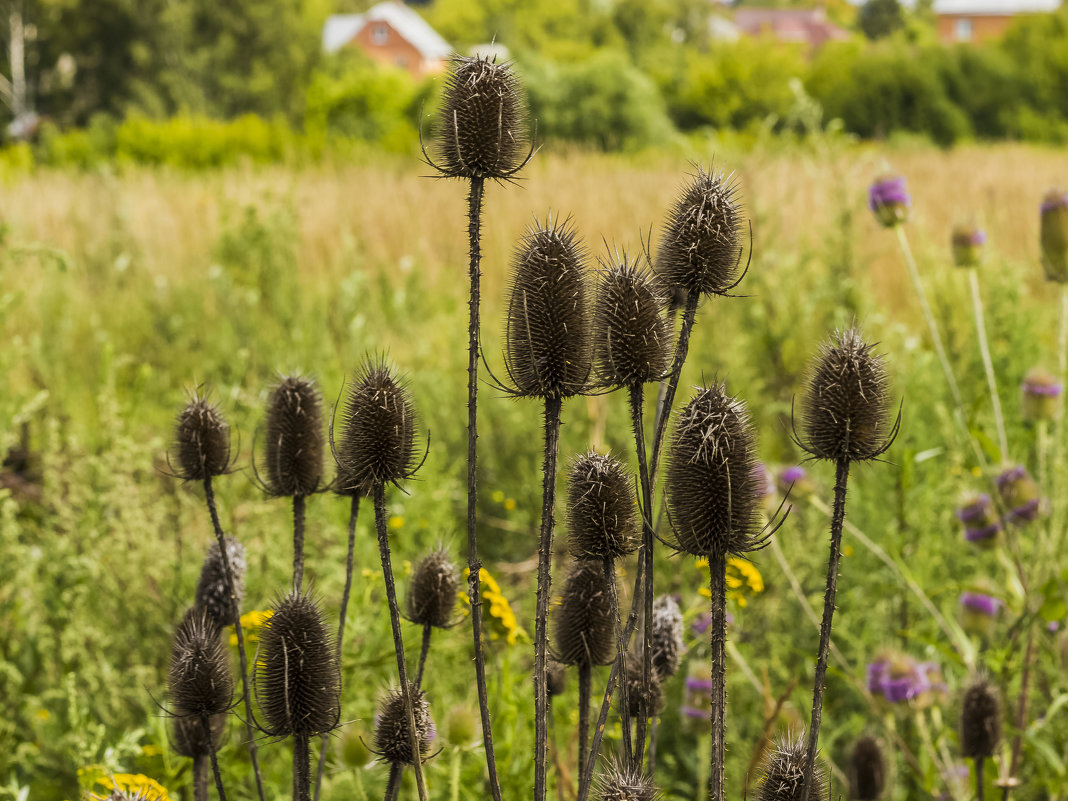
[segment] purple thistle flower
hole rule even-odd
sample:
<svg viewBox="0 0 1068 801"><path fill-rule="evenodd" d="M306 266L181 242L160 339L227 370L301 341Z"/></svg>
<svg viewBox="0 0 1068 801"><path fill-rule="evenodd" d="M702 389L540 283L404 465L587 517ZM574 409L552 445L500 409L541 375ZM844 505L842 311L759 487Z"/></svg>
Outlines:
<svg viewBox="0 0 1068 801"><path fill-rule="evenodd" d="M984 548L991 547L995 544L1001 525L992 504L990 496L984 493L971 497L955 511L957 517L964 525L964 534L966 541Z"/></svg>
<svg viewBox="0 0 1068 801"><path fill-rule="evenodd" d="M956 515L960 521L967 524L979 520L985 520L990 513L991 499L988 494L983 493L977 496L961 507L956 510Z"/></svg>
<svg viewBox="0 0 1068 801"><path fill-rule="evenodd" d="M955 264L959 267L968 268L977 266L981 260L982 248L987 240L986 232L973 225L957 226L953 231L951 238L951 245Z"/></svg>
<svg viewBox="0 0 1068 801"><path fill-rule="evenodd" d="M906 221L908 216L908 210L911 205L911 199L906 188L905 179L900 176L885 176L876 180L869 188L869 207L883 227L893 227Z"/></svg>
<svg viewBox="0 0 1068 801"><path fill-rule="evenodd" d="M781 475L782 482L788 484L792 484L804 479L807 475L807 471L802 466L792 466L784 470Z"/></svg>
<svg viewBox="0 0 1068 801"><path fill-rule="evenodd" d="M940 679L940 672L937 665L929 662L918 663L910 657L901 655L890 655L867 665L867 689L874 695L881 695L887 702L894 704L910 701L924 703L935 693L945 693L945 684Z"/></svg>
<svg viewBox="0 0 1068 801"><path fill-rule="evenodd" d="M961 606L971 611L990 616L995 616L998 612L1002 603L999 599L982 593L966 592L961 595L960 600Z"/></svg>
<svg viewBox="0 0 1068 801"><path fill-rule="evenodd" d="M1018 526L1022 526L1034 521L1039 515L1041 508L1041 498L1040 489L1037 484L1030 476L1024 467L1018 466L1004 470L997 478L996 483L1003 504L1009 510L1006 516L1008 520Z"/></svg>
<svg viewBox="0 0 1068 801"><path fill-rule="evenodd" d="M1059 400L1063 387L1052 374L1039 368L1034 368L1027 373L1021 385L1022 400L1021 405L1022 418L1031 421L1054 418L1059 410Z"/></svg>

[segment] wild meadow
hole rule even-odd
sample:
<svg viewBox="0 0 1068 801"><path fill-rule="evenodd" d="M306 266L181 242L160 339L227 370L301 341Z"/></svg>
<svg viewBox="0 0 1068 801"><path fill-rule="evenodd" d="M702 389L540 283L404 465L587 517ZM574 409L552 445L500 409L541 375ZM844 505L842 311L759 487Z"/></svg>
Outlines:
<svg viewBox="0 0 1068 801"><path fill-rule="evenodd" d="M527 228L568 218L591 260L656 253L673 203L699 167L735 173L748 271L730 295L701 301L673 409L719 381L748 406L767 478L767 515L792 507L766 547L726 561L726 797L791 798L761 784L765 754L809 728L836 466L806 454L795 439L809 366L834 332L857 324L884 362L892 417L901 409L900 429L886 453L852 467L817 759L833 798L877 797L857 784L855 743L869 735L882 753L878 798L966 800L977 797L961 698L982 672L1000 700L1001 734L986 762L985 795L1025 801L1068 797L1068 624L1064 489L1068 475L1061 415L1036 412L1020 387L1034 368L1057 372L1062 285L1046 279L1040 254L1039 209L1047 189L1068 184L1068 158L1059 150L1020 145L867 145L821 134L809 139L607 155L557 149L538 152L513 183L485 182L477 516L488 698L502 798L527 798L535 776L534 649L542 494L542 403L504 391L510 269ZM470 610L466 597L468 289L467 185L438 177L416 157L371 153L306 167L235 167L205 172L136 168L67 172L44 169L5 178L0 209L0 362L8 388L0 396L0 447L6 454L0 507L0 799L58 801L125 788L153 797L194 798L192 760L177 754L168 679L174 630L193 601L205 556L215 537L200 481L181 481L174 440L177 413L199 393L218 406L232 430L232 468L213 478L222 527L241 541L247 562L242 617L250 664L293 577L293 518L288 498L268 496L266 404L284 375L314 379L323 394L323 433L336 405L339 445L347 391L368 356L397 368L418 416L416 473L389 490L382 508L402 612L417 563L440 546L455 564L456 603L432 638L423 681L435 727L422 770L429 799L490 798L472 661ZM382 798L392 770L376 758L376 712L398 681L374 509L366 500L356 521L353 579L340 667L339 726L328 734L322 799ZM682 613L680 666L662 685L653 779L666 799L707 799L710 777L708 561L656 544L655 594L674 596ZM614 454L638 480L626 391L570 397L560 416L553 598L568 576L567 482L573 459L590 450ZM334 630L345 580L350 499L323 491L306 497L304 581ZM579 797L579 679L572 667L550 701L548 793L562 801ZM1000 436L976 329L969 271L955 266L950 235L961 224L985 231L977 277L1005 433ZM1003 498L1005 527L993 548L966 539L976 495L998 495L999 474L1020 465L1040 483ZM231 715L217 757L230 799L257 798L244 723ZM260 734L258 756L268 799L289 796L294 762L284 737ZM908 179L908 220L885 228L868 209L870 184L888 172ZM624 616L631 606L637 557L629 554L614 564ZM906 235L931 310L926 319L906 268L898 232ZM613 707L600 752L619 757L628 738ZM422 626L401 622L410 673L419 659ZM929 331L933 320L959 388L957 405ZM611 668L592 667L594 718ZM412 770L399 775L401 797L418 798ZM652 425L657 387L646 385L645 419ZM669 515L660 514L656 534L673 543ZM222 630L227 657L236 666L236 636ZM323 487L335 476L328 442ZM1033 520L1011 515L1034 499ZM313 784L320 738L311 738ZM979 612L967 594L988 598Z"/></svg>

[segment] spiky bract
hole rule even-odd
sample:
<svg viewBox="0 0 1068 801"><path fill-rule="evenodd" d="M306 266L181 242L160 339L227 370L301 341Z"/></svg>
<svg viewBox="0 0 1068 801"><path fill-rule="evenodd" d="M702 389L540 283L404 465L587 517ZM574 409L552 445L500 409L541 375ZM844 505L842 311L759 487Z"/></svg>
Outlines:
<svg viewBox="0 0 1068 801"><path fill-rule="evenodd" d="M574 459L569 472L568 493L566 516L570 534L569 545L572 555L579 559L616 558L632 553L638 547L637 532L638 518L632 479L622 463L609 455L598 454L592 450Z"/></svg>
<svg viewBox="0 0 1068 801"><path fill-rule="evenodd" d="M204 398L196 397L178 415L175 433L174 451L177 462L177 475L184 480L199 480L224 474L229 468L231 461L230 429L218 406Z"/></svg>
<svg viewBox="0 0 1068 801"><path fill-rule="evenodd" d="M794 740L779 740L764 758L761 771L762 780L755 801L801 801L804 784L804 774L807 749L804 736L800 736ZM813 767L812 780L809 797L810 801L826 801L828 797L829 787L825 773L817 760Z"/></svg>
<svg viewBox="0 0 1068 801"><path fill-rule="evenodd" d="M973 682L966 691L963 699L960 723L960 738L962 754L968 758L988 758L993 756L1001 735L1001 716L999 699L996 691L988 681L982 677Z"/></svg>
<svg viewBox="0 0 1068 801"><path fill-rule="evenodd" d="M321 608L310 596L294 591L276 601L275 610L260 633L260 649L255 672L256 697L265 723L264 731L271 736L318 735L333 730L338 724L340 712L340 674L335 654L336 645Z"/></svg>
<svg viewBox="0 0 1068 801"><path fill-rule="evenodd" d="M754 468L756 461L756 436L745 403L726 393L724 385L715 384L700 390L678 415L670 450L666 478L667 504L678 548L691 554L703 556L742 555L760 546L761 523L758 513L761 489Z"/></svg>
<svg viewBox="0 0 1068 801"><path fill-rule="evenodd" d="M836 332L832 339L823 344L819 355L811 369L801 407L802 434L798 439L803 448L815 457L830 460L866 461L876 458L888 448L896 432L896 426L891 415L889 381L883 360L864 339L856 328Z"/></svg>
<svg viewBox="0 0 1068 801"><path fill-rule="evenodd" d="M375 720L374 738L376 751L382 760L389 763L409 766L414 764L411 740L411 732L404 695L400 687L389 691L380 704ZM430 715L429 706L424 693L414 685L409 684L412 701L420 762L429 754L434 725Z"/></svg>
<svg viewBox="0 0 1068 801"><path fill-rule="evenodd" d="M554 617L554 632L555 658L565 665L601 665L610 663L615 655L614 620L610 602L610 596L602 561L577 561L573 565L565 582L563 592Z"/></svg>
<svg viewBox="0 0 1068 801"><path fill-rule="evenodd" d="M217 752L223 744L227 717L224 713L210 716L209 721L211 739L209 745L208 733L203 724L202 718L196 717L178 717L174 719L171 743L173 749L178 755L192 758L210 755L210 749L212 745Z"/></svg>
<svg viewBox="0 0 1068 801"><path fill-rule="evenodd" d="M661 796L650 777L637 768L628 768L619 763L613 762L599 778L597 797L602 801L658 801Z"/></svg>
<svg viewBox="0 0 1068 801"><path fill-rule="evenodd" d="M620 263L605 269L601 274L593 311L593 354L597 383L607 386L633 386L662 379L670 363L672 343L671 331L665 313L667 302L653 276L629 262L625 254Z"/></svg>
<svg viewBox="0 0 1068 801"><path fill-rule="evenodd" d="M526 148L526 112L519 83L510 63L497 63L491 58L482 56L468 57L454 55L449 61L437 126L437 167L444 176L474 179L503 179L513 174L524 162Z"/></svg>
<svg viewBox="0 0 1068 801"><path fill-rule="evenodd" d="M323 451L324 441L321 397L313 381L297 376L284 377L273 391L268 401L266 425L266 444L264 466L267 492L275 496L306 496L315 493L319 488L323 473Z"/></svg>
<svg viewBox="0 0 1068 801"><path fill-rule="evenodd" d="M459 577L457 568L445 550L439 549L425 556L416 566L409 584L407 596L407 608L409 620L419 625L446 628L452 623L453 613L458 597Z"/></svg>
<svg viewBox="0 0 1068 801"><path fill-rule="evenodd" d="M195 595L195 607L204 612L217 628L233 625L239 616L245 588L244 577L247 566L245 549L233 536L226 536L224 540L226 548L226 554L234 584L235 599L232 601L223 562L222 552L217 541L211 545L203 563Z"/></svg>
<svg viewBox="0 0 1068 801"><path fill-rule="evenodd" d="M862 736L855 743L851 753L849 768L850 798L854 801L877 801L882 794L885 786L886 770L881 748L877 740L870 736Z"/></svg>
<svg viewBox="0 0 1068 801"><path fill-rule="evenodd" d="M195 717L210 716L228 711L233 703L234 684L227 653L222 642L219 629L202 611L194 609L187 612L175 632L170 660L168 684L174 714L179 717L191 716Z"/></svg>
<svg viewBox="0 0 1068 801"><path fill-rule="evenodd" d="M682 637L682 613L675 599L669 595L663 595L656 598L653 605L651 640L651 658L653 668L662 680L669 678L677 672L684 647Z"/></svg>
<svg viewBox="0 0 1068 801"><path fill-rule="evenodd" d="M737 198L737 185L732 176L717 172L706 172L698 166L697 173L683 190L669 213L663 232L655 266L656 271L667 288L702 295L724 295L732 289L740 278L742 249L741 236L743 223L742 210Z"/></svg>
<svg viewBox="0 0 1068 801"><path fill-rule="evenodd" d="M586 256L569 221L554 223L550 220L547 225L530 228L520 242L514 259L506 320L505 345L505 363L515 394L528 397L563 398L579 394L585 390L591 371L589 316L587 305Z"/></svg>

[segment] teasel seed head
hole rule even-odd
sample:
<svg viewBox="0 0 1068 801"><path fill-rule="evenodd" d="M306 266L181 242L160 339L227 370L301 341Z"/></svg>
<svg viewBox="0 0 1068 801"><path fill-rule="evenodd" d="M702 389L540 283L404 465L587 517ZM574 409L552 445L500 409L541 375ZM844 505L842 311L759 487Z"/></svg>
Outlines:
<svg viewBox="0 0 1068 801"><path fill-rule="evenodd" d="M602 455L591 450L572 461L569 473L567 509L567 522L570 534L569 547L572 555L578 559L618 558L632 553L638 546L637 529L638 519L633 480L621 462L609 455Z"/></svg>
<svg viewBox="0 0 1068 801"><path fill-rule="evenodd" d="M567 665L605 665L612 661L615 655L614 618L610 603L609 587L606 582L602 561L575 561L565 582L563 592L554 617L555 660Z"/></svg>
<svg viewBox="0 0 1068 801"><path fill-rule="evenodd" d="M566 665L554 659L547 659L546 673L547 677L547 689L549 698L560 695L566 690Z"/></svg>
<svg viewBox="0 0 1068 801"><path fill-rule="evenodd" d="M1048 280L1060 283L1068 282L1068 192L1052 188L1043 199L1040 211L1040 242L1043 266Z"/></svg>
<svg viewBox="0 0 1068 801"><path fill-rule="evenodd" d="M650 777L637 768L629 768L619 763L613 762L599 778L597 798L601 801L658 801L662 797Z"/></svg>
<svg viewBox="0 0 1068 801"><path fill-rule="evenodd" d="M756 462L756 436L745 403L727 394L723 384L715 384L699 391L677 416L665 480L667 507L679 550L698 556L741 555L761 547L760 486L753 469Z"/></svg>
<svg viewBox="0 0 1068 801"><path fill-rule="evenodd" d="M381 357L366 360L351 384L345 403L343 431L338 445L339 479L349 483L367 496L376 484L398 483L410 477L418 466L415 442L418 420L408 388Z"/></svg>
<svg viewBox="0 0 1068 801"><path fill-rule="evenodd" d="M330 732L338 726L340 712L340 673L336 657L335 642L319 604L308 595L294 591L275 601L274 612L261 631L259 653L255 670L255 693L265 724L261 727L268 736L284 737L295 735L314 736Z"/></svg>
<svg viewBox="0 0 1068 801"><path fill-rule="evenodd" d="M173 720L173 725L171 742L172 750L180 756L192 758L203 756L210 756L212 744L216 752L222 747L226 727L227 715L219 713L208 718L211 736L210 745L206 730L201 717L178 717Z"/></svg>
<svg viewBox="0 0 1068 801"><path fill-rule="evenodd" d="M591 372L590 327L587 299L586 256L569 221L554 223L550 220L546 225L530 228L520 242L514 258L506 320L505 345L505 365L516 395L545 398L565 398L584 392Z"/></svg>
<svg viewBox="0 0 1068 801"><path fill-rule="evenodd" d="M273 391L268 401L266 425L266 442L264 467L267 491L273 496L305 496L313 494L319 489L323 474L323 450L324 446L322 404L319 392L313 381L297 376L284 377Z"/></svg>
<svg viewBox="0 0 1068 801"><path fill-rule="evenodd" d="M627 680L624 696L629 715L635 719L641 716L643 709L647 709L650 715L658 715L663 709L664 701L661 677L654 669L650 675L648 687L643 680L642 673L642 661L640 657L630 654L627 658Z"/></svg>
<svg viewBox="0 0 1068 801"><path fill-rule="evenodd" d="M675 674L678 670L684 648L682 637L682 613L674 597L666 594L656 598L653 605L651 640L651 653L652 665L661 680L666 680Z"/></svg>
<svg viewBox="0 0 1068 801"><path fill-rule="evenodd" d="M963 696L960 724L960 734L962 755L967 758L988 758L993 756L1001 736L1001 715L999 698L995 689L985 678L981 677L973 681Z"/></svg>
<svg viewBox="0 0 1068 801"><path fill-rule="evenodd" d="M222 552L217 541L210 546L202 566L195 597L195 608L204 612L215 626L220 629L233 624L239 616L245 588L244 577L247 566L245 550L236 538L227 535L224 539L227 558L233 579L236 604L231 598L222 557Z"/></svg>
<svg viewBox="0 0 1068 801"><path fill-rule="evenodd" d="M527 157L526 109L520 85L510 63L497 63L491 58L482 56L468 57L455 55L450 58L437 125L437 164L433 164L444 176L472 179L507 179L522 167Z"/></svg>
<svg viewBox="0 0 1068 801"><path fill-rule="evenodd" d="M733 177L720 172L706 172L698 166L697 172L683 190L670 211L663 232L656 259L655 269L663 284L668 290L709 296L726 294L737 285L742 273L742 236L743 222L742 207L737 198L738 186Z"/></svg>
<svg viewBox="0 0 1068 801"><path fill-rule="evenodd" d="M400 687L389 691L382 701L376 716L374 738L376 751L381 759L387 763L409 766L414 764L411 742L411 733L404 694ZM411 683L409 689L412 701L420 762L429 754L434 727L425 694Z"/></svg>
<svg viewBox="0 0 1068 801"><path fill-rule="evenodd" d="M862 736L855 743L851 753L849 767L850 799L854 801L878 801L885 787L886 769L881 747L876 739L870 736Z"/></svg>
<svg viewBox="0 0 1068 801"><path fill-rule="evenodd" d="M882 358L873 352L873 345L866 343L856 328L836 332L833 339L823 344L819 355L811 369L801 407L802 436L797 438L798 444L814 457L830 460L864 461L874 459L886 451L896 435L898 424L891 415L889 379Z"/></svg>
<svg viewBox="0 0 1068 801"><path fill-rule="evenodd" d="M601 273L593 313L593 354L597 383L606 386L634 386L659 380L668 369L671 357L672 335L665 313L667 301L653 275L630 262L624 252L618 263L607 267Z"/></svg>
<svg viewBox="0 0 1068 801"><path fill-rule="evenodd" d="M955 265L962 268L971 268L976 267L981 263L983 248L987 239L986 232L974 225L959 225L954 228L951 237L952 252Z"/></svg>
<svg viewBox="0 0 1068 801"><path fill-rule="evenodd" d="M175 631L169 668L168 685L174 714L178 717L195 717L210 716L227 712L233 704L234 684L228 656L220 636L220 630L203 611L194 609L187 612Z"/></svg>
<svg viewBox="0 0 1068 801"><path fill-rule="evenodd" d="M218 407L205 398L197 397L188 403L178 415L175 432L174 450L177 461L177 475L185 481L202 480L224 474L229 469L231 461L230 428Z"/></svg>
<svg viewBox="0 0 1068 801"><path fill-rule="evenodd" d="M409 620L418 625L446 628L452 623L454 609L458 598L459 580L459 571L444 549L438 549L425 556L416 566L409 584L407 596L407 608Z"/></svg>
<svg viewBox="0 0 1068 801"><path fill-rule="evenodd" d="M804 774L807 752L807 745L803 735L799 735L795 740L784 739L777 742L764 759L761 772L762 778L756 797L757 801L801 801L804 785ZM809 797L810 801L826 801L829 797L829 787L825 773L817 759L813 766L812 782Z"/></svg>

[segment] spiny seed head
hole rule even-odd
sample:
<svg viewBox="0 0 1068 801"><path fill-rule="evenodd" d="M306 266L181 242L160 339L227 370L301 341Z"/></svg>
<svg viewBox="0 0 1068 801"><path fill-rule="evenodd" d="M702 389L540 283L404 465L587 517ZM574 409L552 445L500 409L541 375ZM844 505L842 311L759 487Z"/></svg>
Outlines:
<svg viewBox="0 0 1068 801"><path fill-rule="evenodd" d="M800 735L794 740L780 740L764 759L761 772L762 780L756 797L757 801L801 801L804 784L804 776L807 748L804 736ZM824 772L818 760L814 764L809 799L813 801L827 801L829 786Z"/></svg>
<svg viewBox="0 0 1068 801"><path fill-rule="evenodd" d="M245 549L233 536L226 536L224 540L226 553L234 583L234 594L237 600L232 600L223 563L222 552L217 541L211 545L203 563L196 591L195 608L204 612L213 624L219 629L233 624L239 616L245 588L244 577L247 566Z"/></svg>
<svg viewBox="0 0 1068 801"><path fill-rule="evenodd" d="M849 768L850 798L854 801L877 801L883 793L886 773L882 750L877 740L870 736L863 736L856 741L851 754Z"/></svg>
<svg viewBox="0 0 1068 801"><path fill-rule="evenodd" d="M662 711L664 703L661 678L655 670L650 674L648 687L643 680L642 673L642 662L640 658L630 654L627 658L627 679L625 691L625 699L630 717L637 718L641 716L643 707L648 710L650 715L657 715Z"/></svg>
<svg viewBox="0 0 1068 801"><path fill-rule="evenodd" d="M231 460L230 429L218 406L203 398L197 397L189 402L178 415L175 433L174 449L178 465L177 475L184 480L202 480L224 474L228 470Z"/></svg>
<svg viewBox="0 0 1068 801"><path fill-rule="evenodd" d="M613 762L600 777L598 787L598 798L602 801L657 801L661 796L650 777L636 768L628 768L619 763Z"/></svg>
<svg viewBox="0 0 1068 801"><path fill-rule="evenodd" d="M267 491L273 496L308 496L318 491L323 473L323 451L324 441L321 397L313 381L297 376L284 377L273 391L268 401L266 425L266 449L264 466Z"/></svg>
<svg viewBox="0 0 1068 801"><path fill-rule="evenodd" d="M960 723L960 732L962 755L967 758L985 758L992 757L999 742L1001 734L1001 716L999 699L996 691L986 679L980 678L974 681L964 694Z"/></svg>
<svg viewBox="0 0 1068 801"><path fill-rule="evenodd" d="M376 750L382 760L391 764L414 765L411 743L411 732L404 695L400 687L389 691L380 704L376 717L374 737ZM408 688L412 699L416 734L421 762L429 754L434 727L425 694L411 683Z"/></svg>
<svg viewBox="0 0 1068 801"><path fill-rule="evenodd" d="M194 609L187 612L175 632L172 648L169 671L169 693L176 716L208 716L224 713L229 710L233 702L234 684L228 657L220 636L220 630L202 611Z"/></svg>
<svg viewBox="0 0 1068 801"><path fill-rule="evenodd" d="M554 659L547 659L546 673L547 677L547 689L549 698L560 695L566 690L566 665Z"/></svg>
<svg viewBox="0 0 1068 801"><path fill-rule="evenodd" d="M226 714L217 714L209 717L209 724L211 737L209 745L208 733L203 724L202 717L178 717L173 720L173 726L171 744L173 749L178 755L191 758L210 755L212 745L217 753L223 744L227 718Z"/></svg>
<svg viewBox="0 0 1068 801"><path fill-rule="evenodd" d="M716 384L700 390L677 416L665 481L668 508L679 549L694 555L741 555L758 548L761 525L758 513L760 500L760 484L754 471L756 460L756 437L745 403L727 394L723 384Z"/></svg>
<svg viewBox="0 0 1068 801"><path fill-rule="evenodd" d="M587 299L586 256L569 221L554 224L551 220L544 227L531 227L520 242L514 258L506 320L505 347L505 363L516 395L545 398L565 398L584 392L591 370L590 333Z"/></svg>
<svg viewBox="0 0 1068 801"><path fill-rule="evenodd" d="M336 728L340 713L340 675L335 653L335 642L320 606L308 595L293 591L275 602L275 610L260 634L260 649L255 672L255 691L268 735L283 737L298 734L312 736L329 732Z"/></svg>
<svg viewBox="0 0 1068 801"><path fill-rule="evenodd" d="M666 288L704 295L724 295L734 287L740 278L742 247L741 236L743 224L742 209L737 197L738 187L732 175L704 171L701 167L683 190L669 213L657 255L655 269Z"/></svg>
<svg viewBox="0 0 1068 801"><path fill-rule="evenodd" d="M510 63L497 64L490 57L467 57L455 55L450 59L437 126L439 164L435 165L444 176L474 179L501 179L509 177L521 167L525 157L526 141L526 111L519 83Z"/></svg>
<svg viewBox="0 0 1068 801"><path fill-rule="evenodd" d="M438 549L425 556L415 568L408 589L407 600L408 618L417 625L445 628L451 624L458 593L459 581L457 568L444 549Z"/></svg>
<svg viewBox="0 0 1068 801"><path fill-rule="evenodd" d="M819 355L811 369L801 407L802 436L799 441L803 448L815 457L835 461L839 460L860 461L875 459L888 448L896 432L896 426L891 416L889 381L882 358L873 352L873 345L866 343L856 327L843 332L838 330L831 340L823 344Z"/></svg>
<svg viewBox="0 0 1068 801"><path fill-rule="evenodd" d="M653 606L651 641L651 658L654 669L660 678L664 680L674 675L678 670L683 649L682 633L682 614L675 599L669 595L662 595L655 599Z"/></svg>
<svg viewBox="0 0 1068 801"><path fill-rule="evenodd" d="M344 426L338 449L339 478L367 496L377 484L397 483L412 476L417 462L415 444L417 418L408 388L382 359L368 359L363 365L351 385L345 404Z"/></svg>
<svg viewBox="0 0 1068 801"><path fill-rule="evenodd" d="M599 454L591 450L574 460L570 468L567 508L567 522L570 532L569 545L572 555L579 559L617 558L632 553L638 545L636 534L638 518L632 479L623 465L612 456Z"/></svg>
<svg viewBox="0 0 1068 801"><path fill-rule="evenodd" d="M561 663L569 665L603 665L611 662L615 654L614 620L610 602L610 595L601 561L577 561L573 565L565 582L563 593L554 617L555 658Z"/></svg>
<svg viewBox="0 0 1068 801"><path fill-rule="evenodd" d="M665 314L667 302L653 276L630 262L624 253L621 262L602 270L593 312L593 353L597 382L606 386L635 386L660 379L667 372L671 356L672 336Z"/></svg>

